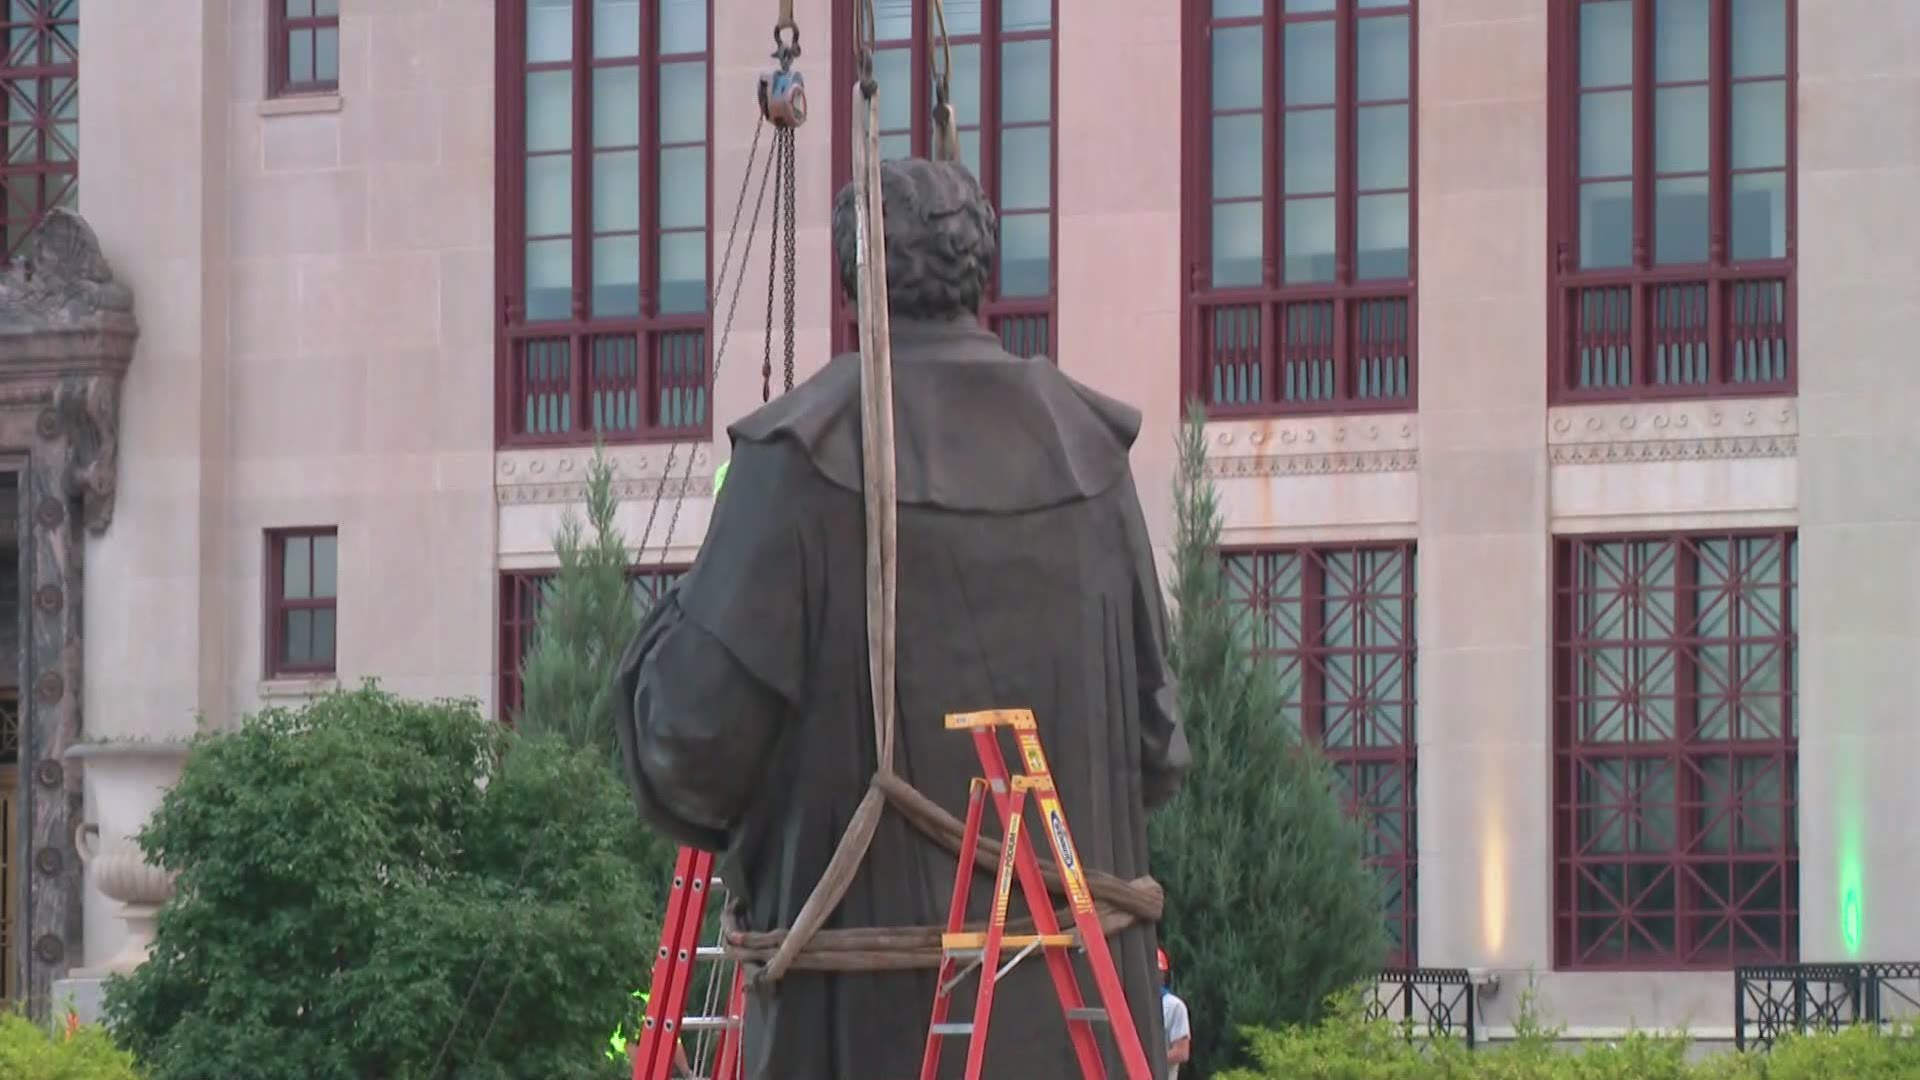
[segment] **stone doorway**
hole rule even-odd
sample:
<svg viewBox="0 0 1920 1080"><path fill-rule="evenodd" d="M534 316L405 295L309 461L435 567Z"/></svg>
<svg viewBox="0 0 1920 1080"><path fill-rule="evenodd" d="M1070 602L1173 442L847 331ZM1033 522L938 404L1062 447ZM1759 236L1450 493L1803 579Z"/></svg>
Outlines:
<svg viewBox="0 0 1920 1080"><path fill-rule="evenodd" d="M0 689L12 683L9 750L0 750L0 776L7 776L0 870L0 991L43 1021L52 1013L52 985L81 960L83 879L73 837L83 810L78 770L67 756L87 731L81 712L84 537L104 533L111 520L116 482L118 397L137 333L130 291L115 281L90 228L72 212L55 209L0 270L0 482L0 641L12 638L11 664L0 656Z"/></svg>

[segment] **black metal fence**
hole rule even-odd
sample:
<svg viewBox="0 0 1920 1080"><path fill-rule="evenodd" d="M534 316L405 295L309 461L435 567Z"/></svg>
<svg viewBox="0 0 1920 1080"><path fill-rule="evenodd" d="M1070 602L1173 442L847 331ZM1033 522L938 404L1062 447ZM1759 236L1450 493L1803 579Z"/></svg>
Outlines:
<svg viewBox="0 0 1920 1080"><path fill-rule="evenodd" d="M1478 1038L1475 990L1467 969L1395 968L1382 970L1367 991L1365 1015L1370 1019L1382 1019L1402 1024L1410 1038L1443 1039L1462 1039L1469 1048L1475 1047Z"/></svg>
<svg viewBox="0 0 1920 1080"><path fill-rule="evenodd" d="M1738 1049L1754 1046L1770 1049L1781 1034L1827 1032L1854 1025L1910 1022L1920 1018L1920 963L1869 963L1861 964L1806 964L1741 967L1735 969L1735 1036Z"/></svg>

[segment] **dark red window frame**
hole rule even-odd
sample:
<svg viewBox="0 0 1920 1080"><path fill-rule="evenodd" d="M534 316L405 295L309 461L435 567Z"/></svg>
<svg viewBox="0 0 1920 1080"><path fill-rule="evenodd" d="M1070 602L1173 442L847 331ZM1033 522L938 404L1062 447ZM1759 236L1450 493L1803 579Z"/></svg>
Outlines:
<svg viewBox="0 0 1920 1080"><path fill-rule="evenodd" d="M1796 773L1797 537L1791 530L1565 537L1556 541L1554 687L1555 967L1559 970L1716 970L1743 964L1795 962L1800 948Z"/></svg>
<svg viewBox="0 0 1920 1080"><path fill-rule="evenodd" d="M496 279L500 296L496 399L497 442L501 447L639 443L703 438L711 432L711 318L714 55L712 3L706 3L704 47L699 51L665 53L660 31L661 0L641 4L639 55L603 59L594 55L593 3L573 0L569 59L529 62L526 2L497 4L496 181ZM660 156L695 144L662 141L659 98L663 69L688 62L705 64L704 177L701 226L666 226L662 213ZM568 310L558 317L534 317L529 313L526 252L528 228L526 176L530 159L548 156L570 160L571 199L568 232L549 239L570 239ZM638 234L638 315L593 315L593 239ZM637 231L595 228L591 169L596 152L637 152L640 214ZM638 66L641 83L637 146L596 145L592 111L594 72ZM571 79L571 125L565 149L528 150L528 76L544 72L569 72ZM699 231L702 235L702 294L699 311L663 312L659 254L668 236Z"/></svg>
<svg viewBox="0 0 1920 1080"><path fill-rule="evenodd" d="M1794 393L1797 383L1795 238L1797 186L1797 0L1780 0L1784 10L1783 72L1756 74L1734 71L1731 13L1743 9L1735 0L1700 0L1710 11L1706 78L1662 78L1657 67L1656 0L1557 0L1549 6L1550 68L1549 172L1550 396L1555 403L1672 398L1737 397ZM1732 249L1731 190L1737 176L1783 173L1783 256L1742 258ZM1740 86L1784 82L1784 160L1778 165L1737 168L1733 156L1733 94ZM1631 252L1628 265L1582 269L1580 189L1602 183L1631 185ZM1659 263L1655 184L1704 180L1708 187L1707 253L1704 261ZM1619 93L1631 93L1632 165L1630 173L1581 175L1581 99ZM1705 169L1658 171L1656 94L1706 90L1709 151ZM1582 72L1582 20L1609 2L1632 10L1631 79L1623 83L1597 72L1589 84Z"/></svg>
<svg viewBox="0 0 1920 1080"><path fill-rule="evenodd" d="M1216 0L1183 3L1183 249L1182 392L1205 403L1210 415L1343 414L1411 410L1417 402L1418 0L1340 0L1291 6L1299 0L1257 0L1232 6L1260 13L1214 16ZM1287 283L1283 269L1286 204L1301 197L1330 197L1334 208L1333 281ZM1406 278L1361 278L1358 266L1358 204L1364 197L1405 195L1407 221ZM1258 284L1215 286L1212 227L1215 204L1256 202L1262 207L1262 260ZM1294 105L1285 99L1283 33L1318 23L1332 23L1336 55L1333 100ZM1333 187L1293 194L1287 191L1283 116L1330 111L1336 128ZM1257 106L1215 108L1212 91L1214 34L1247 28L1261 30L1263 98ZM1263 116L1258 195L1216 196L1212 163L1214 122L1238 114ZM1370 19L1407 19L1406 97L1359 98L1359 26ZM1358 161L1358 127L1363 109L1403 107L1408 122L1405 184L1363 188Z"/></svg>
<svg viewBox="0 0 1920 1080"><path fill-rule="evenodd" d="M268 9L269 97L335 93L338 89L339 35L338 0L266 0ZM320 41L330 32L333 40L333 70L330 75L322 72ZM305 53L308 78L296 79L292 71L301 52ZM295 43L296 34L305 34L304 43ZM298 6L299 14L289 11L290 6Z"/></svg>
<svg viewBox="0 0 1920 1080"><path fill-rule="evenodd" d="M980 0L981 33L956 33L949 13L950 47L977 47L980 59L979 115L968 116L963 108L957 118L963 137L978 137L980 184L1003 219L1045 213L1048 217L1048 281L1045 295L1002 296L998 259L982 305L982 321L1000 336L1003 348L1019 356L1058 358L1057 306L1059 249L1058 163L1059 159L1059 2L1053 0L1046 30L1002 30L1003 0ZM1050 129L1047 207L1004 209L1000 169L1003 132L1041 126ZM913 38L880 40L876 46L908 51L912 91L909 128L882 132L883 137L906 135L911 156L931 156L933 53L927 35L928 0L912 0ZM1050 43L1047 120L1004 122L1002 48L1028 40ZM833 182L835 192L851 180L851 106L848 98L856 73L852 4L835 4L837 23L833 64ZM837 353L858 348L857 313L840 288L836 257L829 250L833 345Z"/></svg>
<svg viewBox="0 0 1920 1080"><path fill-rule="evenodd" d="M1223 553L1228 601L1247 615L1256 655L1270 659L1293 690L1286 709L1305 735L1320 747L1340 777L1344 806L1367 830L1367 860L1380 884L1385 921L1392 944L1388 965L1412 968L1417 962L1417 751L1415 546L1409 542L1226 549Z"/></svg>
<svg viewBox="0 0 1920 1080"><path fill-rule="evenodd" d="M543 590L556 572L551 569L501 571L499 575L498 693L497 716L502 722L511 723L522 702L521 664L532 647ZM630 568L629 574L636 602L649 608L689 567L679 564L648 564Z"/></svg>
<svg viewBox="0 0 1920 1080"><path fill-rule="evenodd" d="M267 677L321 677L333 675L337 667L339 643L338 601L339 584L338 529L330 526L267 530L266 541L264 664ZM308 611L316 624L321 613L331 616L331 642L326 661L298 662L286 660L287 624L290 615ZM307 542L307 566L308 596L288 597L286 574L286 546L291 541ZM315 542L322 539L332 540L334 589L332 595L318 595L316 567Z"/></svg>
<svg viewBox="0 0 1920 1080"><path fill-rule="evenodd" d="M78 151L78 0L15 0L0 11L0 39L6 43L0 58L0 93L4 93L6 107L0 110L0 137L7 153L0 155L0 255L10 259L53 207L73 207L77 195Z"/></svg>

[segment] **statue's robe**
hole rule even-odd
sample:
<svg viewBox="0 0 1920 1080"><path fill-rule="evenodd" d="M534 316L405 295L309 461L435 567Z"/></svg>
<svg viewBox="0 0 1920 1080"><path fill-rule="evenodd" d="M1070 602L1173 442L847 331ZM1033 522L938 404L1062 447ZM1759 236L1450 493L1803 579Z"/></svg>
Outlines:
<svg viewBox="0 0 1920 1080"><path fill-rule="evenodd" d="M1165 614L1148 535L1128 461L1139 414L1074 382L1045 361L1014 358L975 323L894 323L898 492L897 773L960 818L979 765L970 736L944 730L945 713L1019 706L1034 710L1084 865L1130 879L1149 873L1146 811L1174 793L1190 761L1165 658ZM693 568L652 610L619 664L616 711L626 767L644 818L676 841L721 853L719 874L743 901L749 930L786 929L818 880L876 769L867 651L858 356L848 355L732 428L733 464ZM933 971L832 976L797 970L747 1005L746 1074L759 1080L887 1080L917 1076L934 990ZM827 926L834 928L939 925L946 920L956 860L886 810L861 870ZM1042 960L1032 956L998 987L987 1074L1036 1080L1079 1075ZM1164 1069L1154 927L1144 923L1109 940L1135 1022L1157 1071ZM985 920L993 885L984 871L972 885L971 918ZM955 1036L944 1046L945 1074L960 1075L966 1040ZM972 980L950 1018L971 1016ZM1096 988L1078 960L1090 1005ZM1113 1075L1121 1068L1102 1027ZM1001 828L989 804L989 836Z"/></svg>

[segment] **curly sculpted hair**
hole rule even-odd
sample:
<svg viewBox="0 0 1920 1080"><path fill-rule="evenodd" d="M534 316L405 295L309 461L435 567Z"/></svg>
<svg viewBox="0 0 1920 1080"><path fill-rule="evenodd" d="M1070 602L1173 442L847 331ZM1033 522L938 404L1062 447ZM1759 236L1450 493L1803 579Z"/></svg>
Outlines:
<svg viewBox="0 0 1920 1080"><path fill-rule="evenodd" d="M996 251L996 214L974 176L962 163L909 158L881 163L890 312L897 317L935 319L979 313ZM843 290L850 299L856 296L855 186L849 182L836 196L832 218L832 236Z"/></svg>

